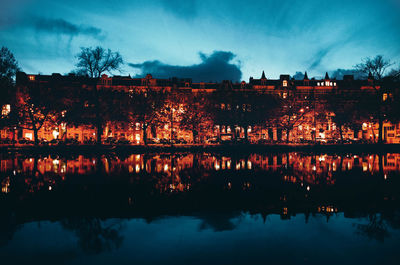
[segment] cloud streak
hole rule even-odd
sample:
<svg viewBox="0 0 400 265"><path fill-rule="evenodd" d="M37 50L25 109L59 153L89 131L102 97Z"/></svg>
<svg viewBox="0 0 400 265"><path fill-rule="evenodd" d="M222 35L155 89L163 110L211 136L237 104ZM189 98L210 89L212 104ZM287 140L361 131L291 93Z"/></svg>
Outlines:
<svg viewBox="0 0 400 265"><path fill-rule="evenodd" d="M62 34L72 36L83 35L90 36L99 39L105 38L104 37L101 29L96 27L84 25L77 25L62 19L37 18L36 18L33 21L33 26L35 30L42 32L58 34Z"/></svg>
<svg viewBox="0 0 400 265"><path fill-rule="evenodd" d="M223 51L214 51L210 56L200 52L199 55L202 62L199 64L195 64L188 66L181 66L165 64L157 60L153 61L148 61L138 64L129 63L129 66L141 70L142 74L138 76L142 76L149 73L158 78L168 78L173 77L188 78L192 78L194 82L231 80L235 82L241 80L242 73L239 65L232 62L236 55L231 52Z"/></svg>

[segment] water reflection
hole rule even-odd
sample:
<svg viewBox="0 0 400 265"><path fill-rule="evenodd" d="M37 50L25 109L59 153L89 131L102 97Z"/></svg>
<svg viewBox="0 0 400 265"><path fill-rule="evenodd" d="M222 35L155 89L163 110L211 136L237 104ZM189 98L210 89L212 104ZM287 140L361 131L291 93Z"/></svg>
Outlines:
<svg viewBox="0 0 400 265"><path fill-rule="evenodd" d="M243 225L241 221L248 216L261 219L264 224L278 215L282 223L301 217L303 223L308 223L313 219L323 217L326 223L339 216L352 221L352 234L378 242L386 242L400 227L400 154L312 154L293 152L289 153L236 155L232 154L196 153L120 154L64 156L55 154L47 155L6 154L0 156L1 163L0 178L1 185L0 204L2 211L0 217L0 247L7 246L20 229L30 222L54 221L75 236L80 250L87 254L96 254L116 251L125 244L128 219L143 220L150 225L169 216L189 216L198 221L197 228L202 234L210 230L217 233L240 230Z"/></svg>

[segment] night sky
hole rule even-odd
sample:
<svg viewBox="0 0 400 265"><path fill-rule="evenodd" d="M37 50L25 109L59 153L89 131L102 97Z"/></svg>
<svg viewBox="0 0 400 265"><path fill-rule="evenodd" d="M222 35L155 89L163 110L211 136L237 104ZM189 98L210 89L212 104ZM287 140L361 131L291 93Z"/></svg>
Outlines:
<svg viewBox="0 0 400 265"><path fill-rule="evenodd" d="M297 71L308 71L309 76L323 76L326 71L333 71L338 68L348 69L360 62L362 58L381 54L393 61L400 62L400 0L394 0L330 1L310 0L295 1L283 0L260 1L256 0L241 1L191 0L97 0L93 1L73 0L1 0L0 17L0 46L6 46L13 52L25 72L48 74L55 72L65 74L73 70L80 47L101 46L120 52L125 62L122 74L134 76L149 73L156 77L193 77L195 81L217 81L222 79L247 80L251 75L258 79L264 69L268 78L276 78L281 74L293 74Z"/></svg>

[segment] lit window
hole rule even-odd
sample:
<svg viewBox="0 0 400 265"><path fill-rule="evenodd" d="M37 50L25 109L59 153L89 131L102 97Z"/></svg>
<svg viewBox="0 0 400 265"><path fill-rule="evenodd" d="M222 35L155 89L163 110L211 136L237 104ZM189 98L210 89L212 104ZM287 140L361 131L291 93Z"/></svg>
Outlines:
<svg viewBox="0 0 400 265"><path fill-rule="evenodd" d="M287 87L288 83L287 80L283 80L283 87Z"/></svg>
<svg viewBox="0 0 400 265"><path fill-rule="evenodd" d="M333 85L336 86L336 82L334 82Z"/></svg>
<svg viewBox="0 0 400 265"><path fill-rule="evenodd" d="M329 82L327 80L325 83L326 86L329 86Z"/></svg>
<svg viewBox="0 0 400 265"><path fill-rule="evenodd" d="M282 95L282 98L285 99L287 98L287 93L285 91Z"/></svg>
<svg viewBox="0 0 400 265"><path fill-rule="evenodd" d="M383 95L383 101L386 101L388 97L388 95L389 94L385 93Z"/></svg>
<svg viewBox="0 0 400 265"><path fill-rule="evenodd" d="M330 82L330 86L334 85L332 84L334 83Z"/></svg>
<svg viewBox="0 0 400 265"><path fill-rule="evenodd" d="M10 104L5 104L4 106L3 104L2 110L2 114L3 116L7 116L10 112L11 111L11 107Z"/></svg>
<svg viewBox="0 0 400 265"><path fill-rule="evenodd" d="M30 81L34 81L35 80L35 76L31 75L30 74L29 79Z"/></svg>
<svg viewBox="0 0 400 265"><path fill-rule="evenodd" d="M320 82L317 82L317 86L320 86Z"/></svg>

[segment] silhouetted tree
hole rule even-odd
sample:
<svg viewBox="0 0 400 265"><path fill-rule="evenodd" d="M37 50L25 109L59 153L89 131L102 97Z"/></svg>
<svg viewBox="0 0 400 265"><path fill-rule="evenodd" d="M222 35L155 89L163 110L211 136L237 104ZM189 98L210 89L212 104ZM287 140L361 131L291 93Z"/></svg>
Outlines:
<svg viewBox="0 0 400 265"><path fill-rule="evenodd" d="M336 91L334 91L328 95L328 99L326 102L325 110L329 112L333 112L335 116L332 116L332 120L336 125L337 130L339 131L340 138L343 142L343 128L359 128L360 122L359 114L360 114L358 101L347 98L343 94Z"/></svg>
<svg viewBox="0 0 400 265"><path fill-rule="evenodd" d="M118 52L113 52L109 49L105 49L101 47L97 46L96 48L81 48L81 52L77 56L78 60L77 67L77 71L82 73L86 73L89 77L94 78L100 78L102 74L116 70L119 71L122 64L123 64L123 60L121 56Z"/></svg>
<svg viewBox="0 0 400 265"><path fill-rule="evenodd" d="M105 49L99 46L95 48L81 48L81 52L77 56L78 61L76 65L77 67L77 71L81 73L86 73L89 77L94 78L95 83L105 72L109 72L117 70L120 71L123 60L121 56L118 52L113 52L109 49L105 50ZM102 114L106 111L103 109L104 103L103 105L104 98L101 98L101 92L102 86L98 86L96 85L92 91L92 101L95 112L95 124L97 131L96 138L97 136L97 144L101 144L101 139L103 132L104 119Z"/></svg>
<svg viewBox="0 0 400 265"><path fill-rule="evenodd" d="M304 119L306 114L310 112L313 108L312 102L306 102L301 100L294 94L290 95L287 95L287 97L279 97L279 106L275 113L274 117L273 122L278 128L282 128L286 133L286 141L288 144L289 140L290 133L294 127L300 125Z"/></svg>
<svg viewBox="0 0 400 265"><path fill-rule="evenodd" d="M5 104L9 104L11 108L11 113L5 114L1 113L0 127L14 127L17 123L15 107L15 82L14 82L16 74L20 69L17 61L11 51L5 47L0 48L0 108Z"/></svg>
<svg viewBox="0 0 400 265"><path fill-rule="evenodd" d="M58 90L51 87L37 86L27 88L22 86L17 93L17 99L14 107L17 111L19 127L25 129L32 130L34 134L34 139L35 145L39 145L38 132L46 122L55 123L57 115L56 114L60 112L60 106L59 101L62 97L57 94Z"/></svg>
<svg viewBox="0 0 400 265"><path fill-rule="evenodd" d="M361 63L356 65L355 68L363 73L373 77L373 87L375 91L376 95L376 99L371 103L376 105L376 112L375 114L379 124L378 142L381 143L383 142L383 123L385 119L384 108L386 103L383 98L383 94L385 89L383 80L385 76L387 70L392 64L389 60L385 59L382 55L378 55L373 58L368 57L363 59Z"/></svg>
<svg viewBox="0 0 400 265"><path fill-rule="evenodd" d="M147 146L147 136L148 128L154 126L158 126L158 119L160 110L164 104L165 98L165 93L161 91L153 90L150 86L146 86L144 91L136 90L131 92L129 96L130 100L130 109L131 121L140 123L142 131L143 137L143 143Z"/></svg>
<svg viewBox="0 0 400 265"><path fill-rule="evenodd" d="M182 95L183 99L183 111L180 115L180 128L184 130L188 130L192 132L193 143L197 143L200 139L199 140L199 135L203 130L208 129L212 129L212 123L213 125L210 109L210 102L209 98L207 94L194 94L190 93L189 95Z"/></svg>

